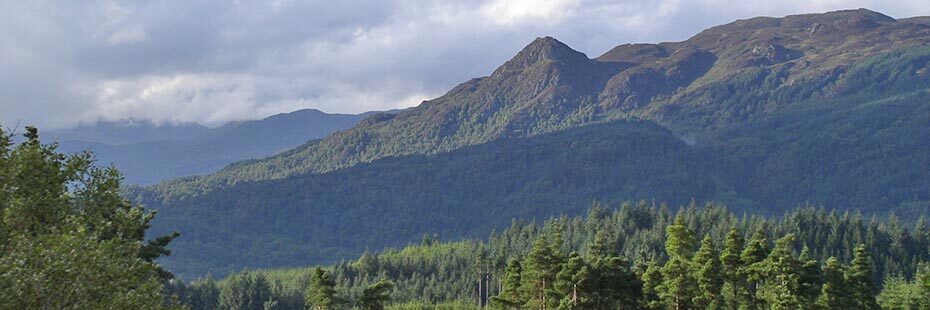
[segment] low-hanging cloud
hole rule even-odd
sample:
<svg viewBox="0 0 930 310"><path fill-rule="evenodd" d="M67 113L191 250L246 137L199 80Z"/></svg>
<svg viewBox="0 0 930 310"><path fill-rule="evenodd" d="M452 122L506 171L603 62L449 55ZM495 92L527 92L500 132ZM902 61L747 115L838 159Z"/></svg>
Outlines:
<svg viewBox="0 0 930 310"><path fill-rule="evenodd" d="M140 1L0 1L0 125L20 122L54 128L101 120L144 119L156 122L196 122L213 126L234 120L251 119L302 108L316 108L330 112L356 112L407 107L437 96L463 80L487 74L537 36L551 35L593 57L621 43L682 40L710 26L759 15L773 16L864 7L896 17L930 15L930 8L920 1L781 0L777 1L671 0L483 0L442 2L433 0L253 1L189 0Z"/></svg>

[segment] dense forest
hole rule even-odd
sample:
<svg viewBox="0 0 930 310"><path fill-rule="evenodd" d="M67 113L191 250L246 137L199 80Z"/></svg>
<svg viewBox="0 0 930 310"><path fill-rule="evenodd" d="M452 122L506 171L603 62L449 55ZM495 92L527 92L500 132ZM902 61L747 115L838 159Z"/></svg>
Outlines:
<svg viewBox="0 0 930 310"><path fill-rule="evenodd" d="M693 203L674 211L666 206L643 202L612 207L597 203L584 216L551 218L543 223L514 221L510 227L481 241L440 242L436 236L425 235L420 243L393 250L366 253L358 259L321 267L244 271L219 280L204 278L188 283L173 281L169 286L174 299L195 309L338 309L342 308L381 309L475 309L481 304L498 309L874 309L924 309L930 305L930 271L924 263L930 256L930 225L922 218L914 225L904 225L896 218L879 219L809 207L777 217L737 215L713 204L699 206Z"/></svg>

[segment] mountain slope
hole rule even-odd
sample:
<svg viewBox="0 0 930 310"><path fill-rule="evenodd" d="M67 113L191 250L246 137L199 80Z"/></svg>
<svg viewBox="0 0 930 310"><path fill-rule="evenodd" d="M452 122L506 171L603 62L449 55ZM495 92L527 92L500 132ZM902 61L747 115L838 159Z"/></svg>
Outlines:
<svg viewBox="0 0 930 310"><path fill-rule="evenodd" d="M808 202L838 209L925 214L930 206L930 94L930 25L919 18L897 20L871 11L859 10L774 18L754 18L708 29L684 42L622 45L592 60L551 38L538 38L487 77L466 81L442 96L394 115L374 114L352 128L265 159L236 163L213 175L172 181L132 192L131 197L161 211L155 231L179 230L186 235L177 241L175 256L165 262L183 273L221 272L244 267L266 267L331 261L360 253L363 249L402 244L424 233L441 233L448 238L482 235L516 217L527 218L576 213L593 200L664 199L675 205L694 199L721 201L737 211L780 213Z"/></svg>
<svg viewBox="0 0 930 310"><path fill-rule="evenodd" d="M298 174L326 172L389 156L437 153L505 137L534 135L581 125L628 117L651 119L684 135L701 136L708 130L745 122L771 114L790 105L813 98L835 96L846 90L836 85L846 71L858 61L907 46L926 45L930 40L930 27L916 19L897 20L865 9L777 18L756 18L738 21L706 30L686 41L670 43L622 45L592 60L552 38L538 38L487 77L474 79L457 86L444 95L398 114L373 116L351 129L278 156L234 167L214 175L189 182L195 187L211 188L244 180L276 179Z"/></svg>
<svg viewBox="0 0 930 310"><path fill-rule="evenodd" d="M61 142L69 142L73 141L92 142L110 145L125 145L146 142L172 140L186 140L207 133L210 129L204 126L192 123L178 124L162 124L158 125L145 121L126 120L107 122L103 121L92 124L81 124L74 128L54 130L43 132L43 136Z"/></svg>
<svg viewBox="0 0 930 310"><path fill-rule="evenodd" d="M305 143L309 140L323 137L333 132L351 127L367 115L329 114L316 110L301 110L290 113L275 115L262 120L233 123L212 129L201 130L191 129L185 136L182 131L192 126L170 128L162 132L162 127L146 127L148 135L144 139L142 134L128 133L121 127L107 126L96 126L101 135L82 134L52 133L52 137L60 140L62 151L73 152L89 149L94 152L100 162L106 164L113 163L122 170L129 184L150 184L173 178L214 172L233 162L254 158L262 158ZM105 136L129 136L133 134L139 138L110 139ZM68 140L72 138L101 139L92 141ZM109 142L131 142L127 143L113 143Z"/></svg>

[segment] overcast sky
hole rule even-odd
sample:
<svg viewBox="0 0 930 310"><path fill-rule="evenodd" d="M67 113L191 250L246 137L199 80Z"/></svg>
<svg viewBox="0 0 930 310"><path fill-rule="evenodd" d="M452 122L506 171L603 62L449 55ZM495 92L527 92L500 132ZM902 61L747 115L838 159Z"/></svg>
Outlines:
<svg viewBox="0 0 930 310"><path fill-rule="evenodd" d="M315 108L330 112L350 113L412 106L442 94L453 86L472 77L485 76L537 36L551 35L593 58L621 43L681 41L707 27L754 16L773 16L864 7L898 18L930 14L926 0L901 1L789 0L742 1L722 0L534 0L423 1L419 0L255 1L204 0L130 1L86 1L0 0L0 124L8 127L20 123L56 128L97 120L144 119L160 122L196 122L214 126L232 120L252 119L303 108Z"/></svg>

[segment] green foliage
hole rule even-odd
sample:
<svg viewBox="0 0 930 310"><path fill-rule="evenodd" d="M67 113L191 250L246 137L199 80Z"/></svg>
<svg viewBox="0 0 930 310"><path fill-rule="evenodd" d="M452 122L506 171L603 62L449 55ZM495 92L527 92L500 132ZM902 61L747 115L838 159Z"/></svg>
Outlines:
<svg viewBox="0 0 930 310"><path fill-rule="evenodd" d="M530 308L556 308L559 304L560 298L558 293L555 288L556 277L560 268L560 258L553 252L552 247L546 234L540 234L536 239L530 252L528 253L523 265L524 269L521 275L522 280L520 293L526 300L526 306Z"/></svg>
<svg viewBox="0 0 930 310"><path fill-rule="evenodd" d="M694 303L698 308L707 309L722 309L724 305L723 297L720 295L724 282L724 270L719 259L719 254L711 236L707 234L701 242L701 246L693 259L694 268L696 271L695 276L700 290L700 294L694 298Z"/></svg>
<svg viewBox="0 0 930 310"><path fill-rule="evenodd" d="M329 273L317 267L312 273L309 287L307 291L305 302L307 309L316 310L326 310L337 309L342 302L337 296L335 288L336 283L332 278Z"/></svg>
<svg viewBox="0 0 930 310"><path fill-rule="evenodd" d="M503 278L501 285L502 287L500 293L496 296L492 297L492 303L500 307L508 309L515 309L522 305L525 301L520 294L520 286L522 282L522 266L519 260L515 259L511 259L508 264L504 272Z"/></svg>
<svg viewBox="0 0 930 310"><path fill-rule="evenodd" d="M530 309L544 304L548 308L616 309L621 308L667 309L671 306L726 309L773 308L797 308L856 309L857 303L844 261L851 265L867 266L862 253L855 259L860 236L871 236L860 240L873 258L871 272L850 278L860 279L883 278L894 273L911 280L915 292L929 279L924 271L916 275L917 265L930 259L930 248L922 246L930 235L922 233L907 235L896 233L904 228L892 219L864 221L859 216L806 208L779 217L749 216L738 217L724 208L711 205L682 207L675 215L666 207L640 203L611 208L596 203L585 217L561 217L548 220L544 225L515 221L504 231L492 234L484 241L440 242L437 237L401 248L365 253L358 260L335 263L322 269L331 276L335 293L349 305L359 306L366 289L383 280L391 280L395 285L384 308L417 309L477 307L478 287L482 271L490 274L489 295L493 309ZM311 290L316 268L250 271L246 274L264 274L271 291L238 289L257 296L249 300L274 301L279 309L305 309L307 291ZM895 298L892 290L885 294L881 303L905 302ZM233 277L215 284L221 291L230 289ZM669 253L694 253L676 261ZM178 300L212 300L208 297L189 296ZM750 232L754 232L746 246L741 245ZM773 246L768 243L769 236L778 237ZM666 241L672 239L678 245L667 247ZM886 246L893 243L902 244L899 249ZM749 265L737 256L744 253ZM210 287L200 280L196 286ZM701 238L700 247L692 241ZM555 245L560 238L563 246Z"/></svg>
<svg viewBox="0 0 930 310"><path fill-rule="evenodd" d="M364 310L382 310L386 307L384 306L390 299L390 291L394 288L394 284L389 281L382 280L374 284L370 285L364 289L362 296L359 302L359 307Z"/></svg>
<svg viewBox="0 0 930 310"><path fill-rule="evenodd" d="M871 256L864 245L860 245L855 248L854 257L851 264L846 273L846 279L852 291L852 295L856 308L861 309L878 309L879 307L875 299L876 287L873 282L874 274L873 270L874 268Z"/></svg>
<svg viewBox="0 0 930 310"><path fill-rule="evenodd" d="M693 230L684 225L683 216L679 214L676 218L674 223L667 228L666 252L669 258L661 270L663 282L657 288L658 297L671 309L691 309L696 307L693 300L699 296L698 284L695 278L691 261L696 243Z"/></svg>
<svg viewBox="0 0 930 310"><path fill-rule="evenodd" d="M824 281L820 295L817 301L818 305L826 309L849 309L855 306L855 301L850 290L848 283L844 276L845 268L836 258L832 257L826 261L823 271Z"/></svg>
<svg viewBox="0 0 930 310"><path fill-rule="evenodd" d="M219 290L219 308L224 309L259 310L265 309L266 305L276 304L275 296L273 295L272 288L266 277L260 273L244 272L231 276L225 280L225 285Z"/></svg>
<svg viewBox="0 0 930 310"><path fill-rule="evenodd" d="M8 134L0 130L0 303L8 308L37 309L84 308L123 308L146 309L168 308L162 294L162 282L171 276L153 263L156 258L170 253L165 247L177 234L157 238L146 244L143 239L154 214L132 205L120 196L120 173L113 168L98 168L93 165L93 159L88 152L68 156L58 153L56 144L41 144L36 127L26 127L26 141L14 147Z"/></svg>

